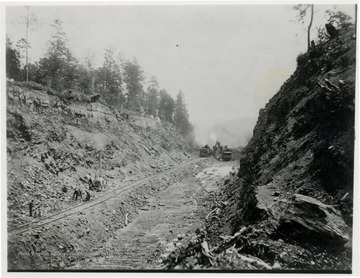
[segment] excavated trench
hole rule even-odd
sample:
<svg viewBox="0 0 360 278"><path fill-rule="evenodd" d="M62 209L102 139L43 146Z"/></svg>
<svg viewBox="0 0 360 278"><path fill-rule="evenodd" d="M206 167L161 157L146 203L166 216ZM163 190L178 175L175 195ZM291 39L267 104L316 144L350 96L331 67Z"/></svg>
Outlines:
<svg viewBox="0 0 360 278"><path fill-rule="evenodd" d="M208 195L218 188L234 163L221 163L201 171L214 163L214 159L194 159L193 161L165 172L155 175L133 185L131 189L111 198L88 205L80 206L51 221L44 219L35 226L27 227L9 232L8 252L9 271L39 269L71 269L78 270L101 269L114 269L122 270L131 269L159 269L163 268L161 255L170 248L176 248L176 239L194 231L202 226L210 205Z"/></svg>

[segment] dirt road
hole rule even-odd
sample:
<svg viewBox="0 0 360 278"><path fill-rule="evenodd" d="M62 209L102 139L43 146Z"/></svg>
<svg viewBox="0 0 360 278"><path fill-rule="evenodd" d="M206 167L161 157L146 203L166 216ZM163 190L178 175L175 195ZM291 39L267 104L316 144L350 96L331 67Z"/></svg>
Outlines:
<svg viewBox="0 0 360 278"><path fill-rule="evenodd" d="M201 227L206 215L209 211L210 202L209 195L221 186L224 179L235 164L234 162L221 162L207 168L192 177L173 184L166 189L148 199L148 204L129 225L124 228L117 230L111 238L100 248L96 247L91 254L77 262L70 268L75 269L117 269L121 270L132 269L160 269L162 266L161 254L171 251L173 247L177 244L177 238L180 238L189 232Z"/></svg>

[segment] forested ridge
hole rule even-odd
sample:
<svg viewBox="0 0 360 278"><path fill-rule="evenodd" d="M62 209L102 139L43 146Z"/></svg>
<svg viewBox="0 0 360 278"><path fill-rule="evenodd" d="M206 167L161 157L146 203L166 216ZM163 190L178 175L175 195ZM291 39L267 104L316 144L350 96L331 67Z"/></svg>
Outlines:
<svg viewBox="0 0 360 278"><path fill-rule="evenodd" d="M17 81L37 83L58 93L66 93L70 90L82 95L91 96L97 94L104 103L120 111L125 110L134 111L139 114L156 118L173 124L179 129L181 134L192 143L194 143L193 127L190 121L184 94L180 88L175 100L166 89L161 88L156 77L151 76L147 82L143 71L136 58L130 59L125 58L120 51L114 48L108 48L104 50L103 64L95 68L95 52L87 50L82 63L74 55L68 45L68 40L61 21L57 19L52 23L53 33L47 44L47 51L38 61L26 63L30 46L26 39L22 39L15 44L6 36L6 77Z"/></svg>

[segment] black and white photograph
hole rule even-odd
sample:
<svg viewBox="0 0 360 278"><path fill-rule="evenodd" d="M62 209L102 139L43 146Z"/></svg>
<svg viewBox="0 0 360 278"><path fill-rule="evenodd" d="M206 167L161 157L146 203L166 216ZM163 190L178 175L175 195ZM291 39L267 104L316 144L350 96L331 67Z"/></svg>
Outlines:
<svg viewBox="0 0 360 278"><path fill-rule="evenodd" d="M247 273L354 274L354 242L358 242L359 234L354 233L354 204L359 201L356 196L355 116L357 20L357 2L288 3L194 2L99 2L58 2L4 2L2 80L4 122L2 164L5 182L2 186L2 238L3 270L20 275L34 272L65 273L72 272Z"/></svg>

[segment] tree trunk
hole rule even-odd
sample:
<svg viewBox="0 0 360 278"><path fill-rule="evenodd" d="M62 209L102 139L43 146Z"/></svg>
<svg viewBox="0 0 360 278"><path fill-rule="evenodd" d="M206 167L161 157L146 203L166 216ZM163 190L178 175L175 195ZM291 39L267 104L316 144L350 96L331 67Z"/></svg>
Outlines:
<svg viewBox="0 0 360 278"><path fill-rule="evenodd" d="M308 28L308 52L310 49L310 31L312 26L313 20L314 11L313 10L314 6L315 5L311 4L311 17L310 22Z"/></svg>
<svg viewBox="0 0 360 278"><path fill-rule="evenodd" d="M29 76L28 61L28 38L29 24L30 18L29 18L30 16L29 11L29 7L26 7L27 11L26 24L26 79L27 83L29 80Z"/></svg>

